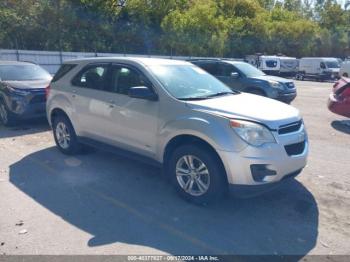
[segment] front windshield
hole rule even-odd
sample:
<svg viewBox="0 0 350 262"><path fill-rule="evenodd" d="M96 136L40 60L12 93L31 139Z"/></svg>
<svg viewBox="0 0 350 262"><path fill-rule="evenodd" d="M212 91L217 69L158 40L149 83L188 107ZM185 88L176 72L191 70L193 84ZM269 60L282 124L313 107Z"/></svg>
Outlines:
<svg viewBox="0 0 350 262"><path fill-rule="evenodd" d="M325 62L328 69L329 68L340 68L340 66L338 62L336 61L327 61Z"/></svg>
<svg viewBox="0 0 350 262"><path fill-rule="evenodd" d="M246 77L254 77L266 75L262 71L251 65L247 63L236 63L238 64L234 64L236 68L242 72Z"/></svg>
<svg viewBox="0 0 350 262"><path fill-rule="evenodd" d="M0 79L4 81L20 81L41 80L49 80L51 79L51 75L46 71L39 66L32 64L34 65L28 64L30 65L0 65Z"/></svg>
<svg viewBox="0 0 350 262"><path fill-rule="evenodd" d="M218 94L233 93L231 89L211 75L206 72L200 68L196 66L192 65L158 65L154 66L149 66L152 72L163 85L169 93L173 96L178 99L204 99Z"/></svg>

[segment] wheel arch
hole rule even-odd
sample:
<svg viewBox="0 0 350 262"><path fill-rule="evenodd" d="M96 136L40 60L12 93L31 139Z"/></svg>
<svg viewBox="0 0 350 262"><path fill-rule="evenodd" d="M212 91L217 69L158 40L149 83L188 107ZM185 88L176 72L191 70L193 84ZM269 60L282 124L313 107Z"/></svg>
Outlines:
<svg viewBox="0 0 350 262"><path fill-rule="evenodd" d="M190 144L194 144L199 146L206 150L208 150L212 153L214 154L220 164L220 166L225 173L225 179L227 183L228 183L226 170L223 162L220 156L215 149L210 143L199 137L195 135L185 134L181 134L176 136L169 140L165 147L163 154L163 163L166 169L169 162L169 160L172 154L176 149L177 148L183 145Z"/></svg>
<svg viewBox="0 0 350 262"><path fill-rule="evenodd" d="M51 124L52 125L55 118L57 118L59 116L63 116L67 118L71 123L72 125L72 123L69 116L63 109L57 107L55 108L50 111L49 118L50 118L49 120Z"/></svg>

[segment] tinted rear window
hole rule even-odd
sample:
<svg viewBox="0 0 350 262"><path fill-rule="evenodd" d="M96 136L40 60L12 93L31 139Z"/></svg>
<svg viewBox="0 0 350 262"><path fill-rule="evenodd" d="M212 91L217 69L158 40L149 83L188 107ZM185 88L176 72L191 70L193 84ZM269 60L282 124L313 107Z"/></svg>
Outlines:
<svg viewBox="0 0 350 262"><path fill-rule="evenodd" d="M207 63L202 63L200 62L198 63L199 62L195 63L194 64L200 67L206 71L210 74L213 75L217 75L215 76L219 75L219 68L217 63L216 62L210 63L211 62Z"/></svg>
<svg viewBox="0 0 350 262"><path fill-rule="evenodd" d="M54 76L52 80L52 82L55 82L59 80L60 79L70 71L77 65L75 64L63 64L59 69L55 75Z"/></svg>

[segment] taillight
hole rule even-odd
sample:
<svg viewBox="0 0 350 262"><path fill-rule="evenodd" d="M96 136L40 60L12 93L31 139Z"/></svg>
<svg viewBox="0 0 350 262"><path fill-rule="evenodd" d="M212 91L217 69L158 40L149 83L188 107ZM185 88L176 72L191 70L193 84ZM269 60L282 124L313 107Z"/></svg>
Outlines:
<svg viewBox="0 0 350 262"><path fill-rule="evenodd" d="M341 92L340 96L341 95L343 97L350 97L350 87L349 87L345 89Z"/></svg>
<svg viewBox="0 0 350 262"><path fill-rule="evenodd" d="M45 89L45 93L46 99L48 99L50 91L50 87L51 88L49 84Z"/></svg>

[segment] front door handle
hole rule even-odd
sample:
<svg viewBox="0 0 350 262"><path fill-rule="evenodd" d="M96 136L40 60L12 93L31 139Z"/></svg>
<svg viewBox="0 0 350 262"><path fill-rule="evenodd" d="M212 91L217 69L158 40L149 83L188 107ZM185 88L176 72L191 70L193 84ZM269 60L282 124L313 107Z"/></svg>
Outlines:
<svg viewBox="0 0 350 262"><path fill-rule="evenodd" d="M115 102L112 100L109 101L109 106L110 108L114 108L115 106Z"/></svg>

